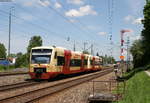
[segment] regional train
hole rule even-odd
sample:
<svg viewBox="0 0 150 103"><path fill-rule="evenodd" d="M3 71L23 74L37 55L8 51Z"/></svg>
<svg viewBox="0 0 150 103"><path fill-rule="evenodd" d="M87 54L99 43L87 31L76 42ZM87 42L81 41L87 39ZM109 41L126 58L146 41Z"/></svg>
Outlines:
<svg viewBox="0 0 150 103"><path fill-rule="evenodd" d="M50 79L55 77L58 75L62 74L64 75L76 73L90 71L94 71L101 70L102 68L102 58L98 57L99 56L94 56L86 54L85 54L78 52L71 51L64 48L52 46L48 47L40 46L42 47L35 47L31 49L30 58L29 73L31 77L31 79Z"/></svg>

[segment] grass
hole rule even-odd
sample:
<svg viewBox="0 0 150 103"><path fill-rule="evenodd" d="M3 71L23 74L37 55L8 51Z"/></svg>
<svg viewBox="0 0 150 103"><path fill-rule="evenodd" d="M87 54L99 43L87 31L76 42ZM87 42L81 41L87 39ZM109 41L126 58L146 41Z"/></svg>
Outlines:
<svg viewBox="0 0 150 103"><path fill-rule="evenodd" d="M15 65L10 65L8 70L8 66L6 66L0 65L0 72L3 72L11 70L16 68ZM17 67L20 68L28 68L28 65L24 66Z"/></svg>
<svg viewBox="0 0 150 103"><path fill-rule="evenodd" d="M0 65L0 72L2 72L8 70L8 66L4 66ZM9 68L9 70L14 69L16 67L14 65L10 65Z"/></svg>
<svg viewBox="0 0 150 103"><path fill-rule="evenodd" d="M121 103L150 103L150 77L148 76L147 75L144 71L140 71L142 72L138 72L132 77L127 81L127 87L124 99L121 101L118 102Z"/></svg>

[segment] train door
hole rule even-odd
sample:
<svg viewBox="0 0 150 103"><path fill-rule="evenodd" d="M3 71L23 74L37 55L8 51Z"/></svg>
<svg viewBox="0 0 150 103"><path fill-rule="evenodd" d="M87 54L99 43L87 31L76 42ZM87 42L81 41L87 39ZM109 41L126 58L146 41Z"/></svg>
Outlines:
<svg viewBox="0 0 150 103"><path fill-rule="evenodd" d="M90 57L89 55L88 58L88 64L87 68L90 69L91 68Z"/></svg>
<svg viewBox="0 0 150 103"><path fill-rule="evenodd" d="M94 71L95 68L95 57L92 57L92 67Z"/></svg>
<svg viewBox="0 0 150 103"><path fill-rule="evenodd" d="M84 71L84 61L85 57L82 53L81 58L81 71Z"/></svg>
<svg viewBox="0 0 150 103"><path fill-rule="evenodd" d="M65 60L65 64L63 68L63 72L64 74L68 74L70 71L70 63L71 55L71 51L67 50L64 51Z"/></svg>

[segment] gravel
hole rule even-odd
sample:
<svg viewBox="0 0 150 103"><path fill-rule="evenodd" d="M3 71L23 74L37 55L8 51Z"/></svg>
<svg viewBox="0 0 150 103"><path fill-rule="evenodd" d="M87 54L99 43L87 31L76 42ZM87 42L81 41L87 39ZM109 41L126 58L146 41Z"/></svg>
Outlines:
<svg viewBox="0 0 150 103"><path fill-rule="evenodd" d="M5 85L17 83L25 81L25 80L30 78L28 74L23 74L19 75L15 75L9 76L4 76L0 77L0 86Z"/></svg>
<svg viewBox="0 0 150 103"><path fill-rule="evenodd" d="M22 82L25 81L25 80L30 78L28 74L20 74L22 75L17 75L5 76L1 76L0 79L0 86L5 85L16 83ZM10 69L9 71L4 71L7 72L26 72L29 70L26 68L18 68L14 69Z"/></svg>
<svg viewBox="0 0 150 103"><path fill-rule="evenodd" d="M48 96L38 101L38 103L87 103L87 99L92 92L92 83L90 82L86 82L68 89L62 91L58 93L54 94L50 96ZM26 80L24 79L28 79L30 78L29 75L19 75L15 76L8 76L0 77L0 86L3 85L11 84L14 83L18 83L24 81ZM19 93L29 91L34 89L34 90L39 88L48 86L52 85L56 83L59 83L57 82L59 81L53 81L55 82L50 82L45 84L45 85L42 84L40 85L22 89L14 91L10 91L5 93L1 93L0 98L1 99L6 97L9 96L17 94L21 94ZM98 78L94 80L108 80L112 78L114 78L114 73L110 73L106 75ZM102 87L101 88L106 85L101 86L103 85L97 85ZM62 82L65 80L60 80L59 82ZM73 78L68 78L71 79ZM78 78L77 76L76 78Z"/></svg>
<svg viewBox="0 0 150 103"><path fill-rule="evenodd" d="M92 92L92 82L87 82L82 84L81 84L71 88L64 90L60 92L47 97L43 98L36 103L85 103L89 102L87 100L89 96ZM99 81L109 80L115 77L114 73L110 73L106 75L98 78L97 79L93 79ZM105 87L107 84L104 85L98 84L95 85L100 88L105 88Z"/></svg>

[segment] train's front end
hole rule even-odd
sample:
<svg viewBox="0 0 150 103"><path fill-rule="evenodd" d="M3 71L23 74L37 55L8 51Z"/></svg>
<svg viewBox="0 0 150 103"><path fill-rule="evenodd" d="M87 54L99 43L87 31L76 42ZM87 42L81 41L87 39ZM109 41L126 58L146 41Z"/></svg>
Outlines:
<svg viewBox="0 0 150 103"><path fill-rule="evenodd" d="M30 62L29 73L31 77L31 79L49 79L50 77L50 73L49 75L50 71L51 65L52 56L53 48L49 47L34 47L36 48L32 48L30 55Z"/></svg>

